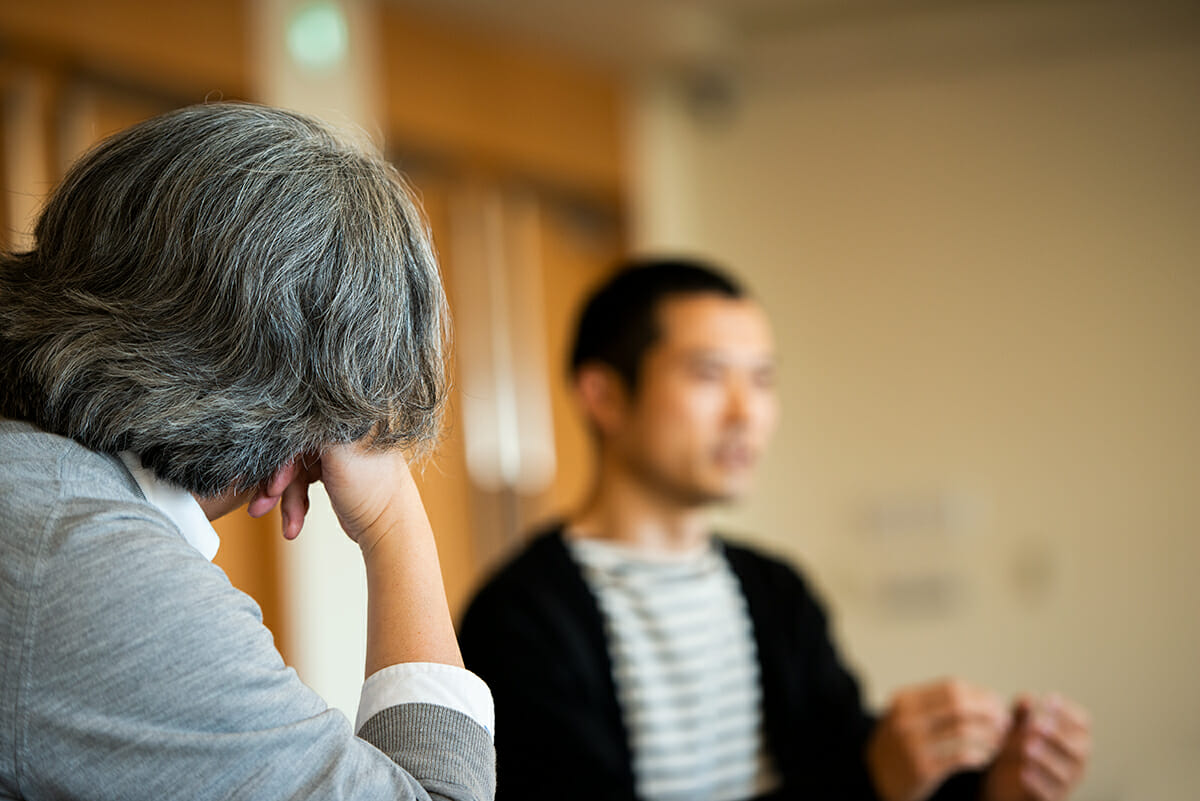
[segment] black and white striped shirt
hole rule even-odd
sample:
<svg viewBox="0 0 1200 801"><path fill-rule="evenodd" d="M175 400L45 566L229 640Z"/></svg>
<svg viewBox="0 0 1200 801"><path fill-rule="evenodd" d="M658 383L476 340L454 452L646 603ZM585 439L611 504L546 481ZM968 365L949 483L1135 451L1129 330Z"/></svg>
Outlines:
<svg viewBox="0 0 1200 801"><path fill-rule="evenodd" d="M769 792L780 783L766 746L762 718L759 670L751 622L737 580L721 552L711 545L699 551L677 556L647 556L629 547L588 539L568 539L569 547L597 599L604 618L618 699L629 735L638 796L646 801L736 801Z"/></svg>

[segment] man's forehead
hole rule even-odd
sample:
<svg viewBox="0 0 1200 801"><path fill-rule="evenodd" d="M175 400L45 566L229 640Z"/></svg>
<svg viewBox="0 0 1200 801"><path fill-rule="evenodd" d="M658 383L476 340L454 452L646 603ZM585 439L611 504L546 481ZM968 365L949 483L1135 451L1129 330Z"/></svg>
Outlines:
<svg viewBox="0 0 1200 801"><path fill-rule="evenodd" d="M668 298L661 303L656 314L659 331L659 344L674 350L701 351L735 348L750 348L769 352L773 348L770 325L766 314L758 303L748 298L734 298L712 293L679 296Z"/></svg>

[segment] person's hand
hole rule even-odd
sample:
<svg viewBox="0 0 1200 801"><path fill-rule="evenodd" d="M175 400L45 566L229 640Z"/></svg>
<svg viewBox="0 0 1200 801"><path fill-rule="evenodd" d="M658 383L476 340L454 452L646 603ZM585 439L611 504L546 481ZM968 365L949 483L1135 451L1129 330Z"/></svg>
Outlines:
<svg viewBox="0 0 1200 801"><path fill-rule="evenodd" d="M405 523L412 514L425 515L403 452L398 450L374 451L359 443L333 445L322 454L301 454L283 466L256 491L246 510L253 517L262 517L279 503L283 536L290 541L299 535L309 508L308 487L319 480L324 484L334 511L344 532L368 554L388 529Z"/></svg>
<svg viewBox="0 0 1200 801"><path fill-rule="evenodd" d="M1073 702L1056 694L1052 694L1041 700L1026 696L1019 697L1014 707L1014 722L1006 737L999 755L987 772L982 795L984 801L1060 801L1068 796L1082 778L1091 750L1090 722L1087 713Z"/></svg>
<svg viewBox="0 0 1200 801"><path fill-rule="evenodd" d="M403 453L398 450L376 451L358 443L330 446L318 457L304 454L285 465L257 489L247 509L251 515L262 516L278 503L281 508L283 535L292 540L300 533L308 507L308 487L317 480L323 483L342 529L360 547L364 559L368 594L367 611L366 676L392 665L410 662L430 662L462 667L462 660L447 604L433 533Z"/></svg>
<svg viewBox="0 0 1200 801"><path fill-rule="evenodd" d="M321 478L320 456L313 454L303 454L294 458L278 469L255 492L247 507L247 514L256 518L266 515L279 503L281 510L281 526L283 536L289 540L295 539L301 531L306 514L309 508L308 486Z"/></svg>
<svg viewBox="0 0 1200 801"><path fill-rule="evenodd" d="M1009 713L996 693L952 679L904 689L897 692L876 727L867 746L867 763L877 791L884 801L924 801L952 774L962 770L983 767L992 761L1000 747L1009 724Z"/></svg>
<svg viewBox="0 0 1200 801"><path fill-rule="evenodd" d="M359 442L334 446L325 451L320 460L320 477L329 496L333 509L345 533L359 545L365 555L370 554L379 542L392 531L424 530L428 528L424 508L404 454L400 449L372 450Z"/></svg>

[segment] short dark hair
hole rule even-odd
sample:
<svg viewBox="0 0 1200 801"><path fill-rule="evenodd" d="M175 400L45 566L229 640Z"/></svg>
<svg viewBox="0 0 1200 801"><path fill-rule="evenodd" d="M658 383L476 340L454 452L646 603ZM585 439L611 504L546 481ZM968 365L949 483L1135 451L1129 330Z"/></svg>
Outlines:
<svg viewBox="0 0 1200 801"><path fill-rule="evenodd" d="M733 299L744 298L746 293L741 285L719 268L700 260L679 258L640 258L623 263L614 274L589 297L579 317L570 361L572 375L587 363L600 363L610 367L622 378L631 392L637 389L641 362L646 352L658 339L661 333L657 318L659 307L664 301L681 295L714 294Z"/></svg>
<svg viewBox="0 0 1200 801"><path fill-rule="evenodd" d="M134 451L157 476L203 496L253 487L297 454L364 438L378 447L423 446L436 436L446 390L443 355L448 330L444 296L426 226L399 174L377 154L305 115L249 104L212 104L187 108L145 121L103 142L74 166L48 202L36 227L33 251L0 255L0 416L20 418L100 452Z"/></svg>

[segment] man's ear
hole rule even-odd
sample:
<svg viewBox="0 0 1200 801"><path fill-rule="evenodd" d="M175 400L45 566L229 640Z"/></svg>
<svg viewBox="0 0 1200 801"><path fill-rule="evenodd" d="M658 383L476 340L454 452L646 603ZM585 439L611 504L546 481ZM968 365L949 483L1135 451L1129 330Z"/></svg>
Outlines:
<svg viewBox="0 0 1200 801"><path fill-rule="evenodd" d="M577 369L575 377L576 393L580 404L588 420L598 431L601 435L610 435L618 431L623 427L630 400L623 380L610 366L597 363L589 363Z"/></svg>

